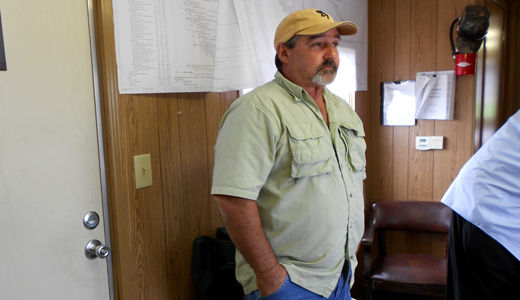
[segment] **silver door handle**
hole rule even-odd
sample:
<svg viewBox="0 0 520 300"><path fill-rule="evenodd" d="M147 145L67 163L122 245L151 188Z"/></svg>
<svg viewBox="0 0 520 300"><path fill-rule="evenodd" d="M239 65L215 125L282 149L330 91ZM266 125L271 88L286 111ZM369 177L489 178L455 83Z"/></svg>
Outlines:
<svg viewBox="0 0 520 300"><path fill-rule="evenodd" d="M95 240L90 240L85 247L85 253L86 257L90 259L101 258L106 258L110 253L110 249L108 246L104 245L98 240L94 239Z"/></svg>

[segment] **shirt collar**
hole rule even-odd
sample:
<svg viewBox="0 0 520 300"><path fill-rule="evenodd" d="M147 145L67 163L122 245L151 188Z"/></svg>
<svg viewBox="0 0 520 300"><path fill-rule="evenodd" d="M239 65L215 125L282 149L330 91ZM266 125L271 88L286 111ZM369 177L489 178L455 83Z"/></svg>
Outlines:
<svg viewBox="0 0 520 300"><path fill-rule="evenodd" d="M308 95L306 91L301 87L297 85L289 80L279 71L278 70L275 74L275 81L283 87L293 96L295 101L302 101L306 94ZM329 98L331 94L331 93L325 86L323 89L323 96L327 98Z"/></svg>
<svg viewBox="0 0 520 300"><path fill-rule="evenodd" d="M301 87L288 80L281 72L277 71L275 75L275 80L279 85L283 87L293 96L293 100L296 101L303 101L304 95L306 94L305 90Z"/></svg>
<svg viewBox="0 0 520 300"><path fill-rule="evenodd" d="M337 112L338 107L339 105L338 101L345 101L335 97L333 93L325 87L323 89L323 95L327 104L327 110L329 113L329 124L336 123L340 126L355 130L359 136L363 136L365 135L362 124L357 117L353 116L350 112L348 112L349 116L348 118L341 117ZM307 98L312 100L312 99L303 88L295 84L287 79L281 72L277 71L275 75L275 80L280 86L284 87L293 98L294 102L299 102L304 100L306 96ZM315 108L319 110L314 102L315 101L310 101L317 107Z"/></svg>

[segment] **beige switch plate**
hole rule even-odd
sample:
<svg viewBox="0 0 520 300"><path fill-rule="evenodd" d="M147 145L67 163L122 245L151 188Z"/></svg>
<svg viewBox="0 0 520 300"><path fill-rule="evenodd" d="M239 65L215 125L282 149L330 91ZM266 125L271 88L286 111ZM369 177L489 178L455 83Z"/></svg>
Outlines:
<svg viewBox="0 0 520 300"><path fill-rule="evenodd" d="M151 154L143 154L134 156L134 166L136 185L136 189L144 188L147 187L152 186L152 175L151 158Z"/></svg>

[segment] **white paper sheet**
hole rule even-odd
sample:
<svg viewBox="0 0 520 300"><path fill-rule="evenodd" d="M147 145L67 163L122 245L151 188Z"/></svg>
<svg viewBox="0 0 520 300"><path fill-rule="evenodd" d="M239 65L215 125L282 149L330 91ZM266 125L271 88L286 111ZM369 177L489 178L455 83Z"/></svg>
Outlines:
<svg viewBox="0 0 520 300"><path fill-rule="evenodd" d="M388 82L383 83L382 119L382 125L393 126L411 126L415 125L415 81L403 81L398 83Z"/></svg>
<svg viewBox="0 0 520 300"><path fill-rule="evenodd" d="M218 11L218 1L212 0L170 1L166 0L113 0L119 88L120 93L151 93L193 91L209 91L212 87L214 67L216 35L216 27Z"/></svg>
<svg viewBox="0 0 520 300"><path fill-rule="evenodd" d="M352 71L355 77L349 77L348 81L356 81L358 90L366 90L367 16L367 3L363 0L296 1L273 0L113 0L119 91L124 94L143 93L223 91L255 87L272 79L276 69L274 65L275 52L272 44L277 24L288 14L298 8L317 7L331 14L336 20L352 20L360 26L360 32L356 35L342 38L340 46L355 52L353 56L355 71L351 63L344 66ZM345 83L341 89L347 91L357 87Z"/></svg>
<svg viewBox="0 0 520 300"><path fill-rule="evenodd" d="M449 120L453 119L454 109L455 76L454 71L439 71L437 72L421 72L416 74L416 90L415 94L416 100L416 119L424 119Z"/></svg>

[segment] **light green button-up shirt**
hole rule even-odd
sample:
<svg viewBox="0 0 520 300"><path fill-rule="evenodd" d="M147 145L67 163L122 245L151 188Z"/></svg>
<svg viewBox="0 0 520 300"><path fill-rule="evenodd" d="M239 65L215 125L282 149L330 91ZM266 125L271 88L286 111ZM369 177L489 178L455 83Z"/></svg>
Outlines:
<svg viewBox="0 0 520 300"><path fill-rule="evenodd" d="M324 122L321 112L314 101L302 88L287 80L281 73L277 73L274 80L241 97L234 102L223 118L215 150L216 154L211 194L227 195L256 200L265 234L278 260L286 269L292 282L322 296L329 297L336 285L347 256L350 261L352 272L357 264L355 253L364 230L364 205L362 189L362 182L365 177L365 149L364 132L361 120L348 104L325 88L323 92L328 114L329 126ZM237 250L236 261L236 274L247 295L257 289L255 275L241 254Z"/></svg>

